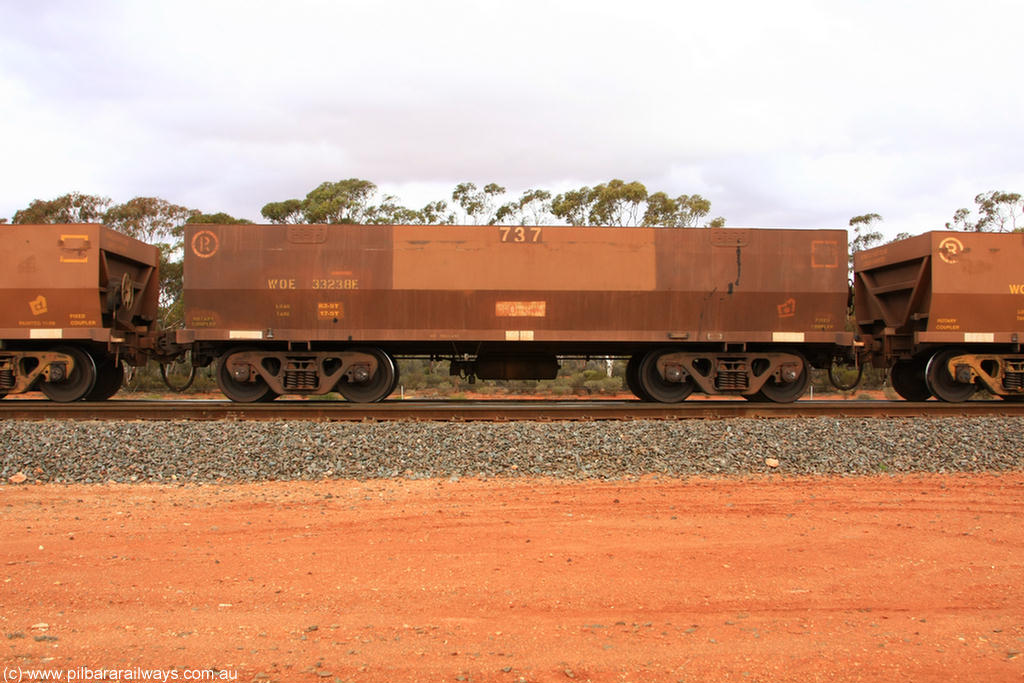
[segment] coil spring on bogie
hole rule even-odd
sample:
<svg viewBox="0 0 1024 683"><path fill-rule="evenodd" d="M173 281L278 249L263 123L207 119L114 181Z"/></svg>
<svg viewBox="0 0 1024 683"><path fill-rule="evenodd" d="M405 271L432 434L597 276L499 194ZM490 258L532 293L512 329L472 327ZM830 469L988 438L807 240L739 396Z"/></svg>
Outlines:
<svg viewBox="0 0 1024 683"><path fill-rule="evenodd" d="M0 370L0 391L12 389L15 384L15 379L13 370L9 368Z"/></svg>
<svg viewBox="0 0 1024 683"><path fill-rule="evenodd" d="M716 388L720 390L743 390L748 388L749 384L747 372L741 371L721 371L716 375L715 382Z"/></svg>
<svg viewBox="0 0 1024 683"><path fill-rule="evenodd" d="M1003 384L1004 388L1011 391L1019 391L1024 390L1024 372L1008 372L1004 375Z"/></svg>
<svg viewBox="0 0 1024 683"><path fill-rule="evenodd" d="M284 387L288 390L300 391L307 390L307 391L316 389L318 385L318 375L316 370L287 370L284 376Z"/></svg>

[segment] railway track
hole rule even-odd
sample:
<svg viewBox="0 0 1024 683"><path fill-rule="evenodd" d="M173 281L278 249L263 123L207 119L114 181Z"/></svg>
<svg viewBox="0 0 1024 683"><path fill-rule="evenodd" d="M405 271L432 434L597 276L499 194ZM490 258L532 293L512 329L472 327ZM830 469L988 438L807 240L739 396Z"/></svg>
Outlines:
<svg viewBox="0 0 1024 683"><path fill-rule="evenodd" d="M901 401L800 401L790 404L753 403L745 401L693 401L670 405L617 400L513 401L497 400L475 401L399 400L370 404L359 404L335 401L288 400L271 403L243 404L221 401L193 400L112 400L95 403L55 403L43 400L0 400L0 420L212 420L411 421L582 421L605 420L668 420L750 418L841 417L848 418L986 416L1024 416L1024 404L1001 401L975 401L957 404L932 401L917 403Z"/></svg>

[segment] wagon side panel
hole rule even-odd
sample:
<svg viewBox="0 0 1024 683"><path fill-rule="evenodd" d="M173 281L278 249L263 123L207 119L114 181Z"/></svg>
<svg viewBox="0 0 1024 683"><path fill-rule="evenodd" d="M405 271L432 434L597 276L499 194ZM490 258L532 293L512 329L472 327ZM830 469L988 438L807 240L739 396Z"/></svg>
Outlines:
<svg viewBox="0 0 1024 683"><path fill-rule="evenodd" d="M844 331L846 296L844 231L826 231L466 226L195 226L188 229L186 251L186 325L209 339L269 335L276 339L433 341L664 342L775 341L779 335L833 341Z"/></svg>
<svg viewBox="0 0 1024 683"><path fill-rule="evenodd" d="M931 232L932 250L932 296L926 331L919 337L923 341L955 340L958 336L960 341L1005 342L1024 336L1024 234Z"/></svg>

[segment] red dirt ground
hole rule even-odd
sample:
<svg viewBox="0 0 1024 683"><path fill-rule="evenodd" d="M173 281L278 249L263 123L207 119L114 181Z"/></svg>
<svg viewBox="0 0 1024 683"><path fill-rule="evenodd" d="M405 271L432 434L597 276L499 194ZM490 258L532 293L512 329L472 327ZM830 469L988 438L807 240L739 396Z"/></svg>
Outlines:
<svg viewBox="0 0 1024 683"><path fill-rule="evenodd" d="M1024 473L1000 476L934 476L815 479L649 479L609 483L514 480L335 481L217 486L0 486L0 655L5 675L32 681L30 669L76 673L80 681L104 668L108 679L162 670L180 681L203 674L205 680L356 681L1021 681L1024 676Z"/></svg>

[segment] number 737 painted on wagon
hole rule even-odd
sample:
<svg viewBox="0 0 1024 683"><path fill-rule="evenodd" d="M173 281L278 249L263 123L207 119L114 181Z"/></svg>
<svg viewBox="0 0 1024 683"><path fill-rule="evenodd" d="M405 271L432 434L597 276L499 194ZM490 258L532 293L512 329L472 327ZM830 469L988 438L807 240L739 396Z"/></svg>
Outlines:
<svg viewBox="0 0 1024 683"><path fill-rule="evenodd" d="M503 226L499 228L501 234L500 241L504 243L538 243L542 241L542 233L543 231L541 227L527 227L521 226L513 227L509 226L507 227Z"/></svg>

